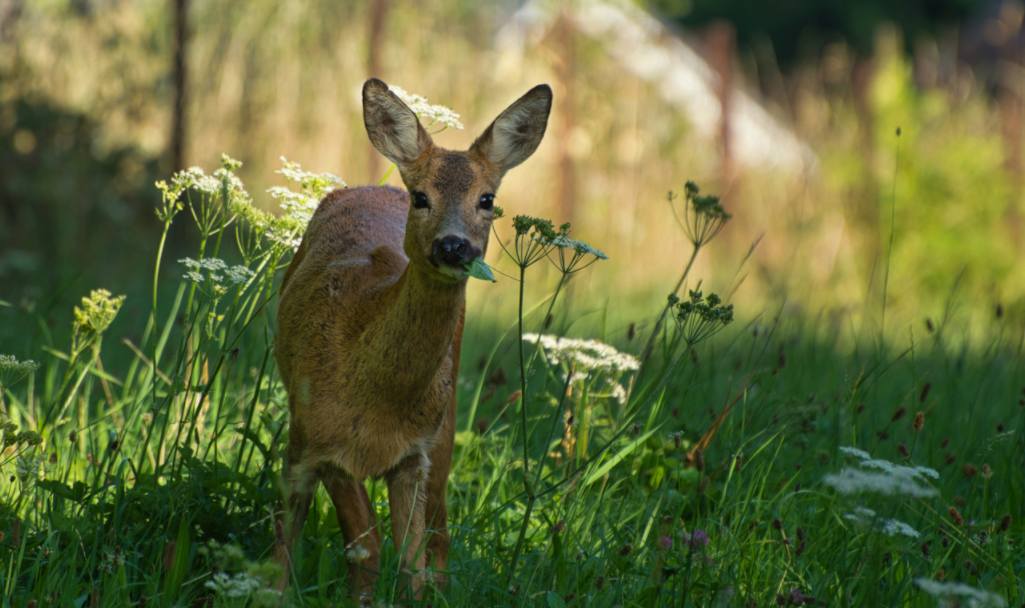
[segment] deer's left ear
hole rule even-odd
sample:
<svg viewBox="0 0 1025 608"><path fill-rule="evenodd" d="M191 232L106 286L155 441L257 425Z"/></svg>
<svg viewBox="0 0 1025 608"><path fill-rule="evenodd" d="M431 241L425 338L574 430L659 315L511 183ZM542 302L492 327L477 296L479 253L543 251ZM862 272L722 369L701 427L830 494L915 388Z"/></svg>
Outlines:
<svg viewBox="0 0 1025 608"><path fill-rule="evenodd" d="M552 90L547 84L541 84L533 88L505 109L475 142L471 147L471 151L482 156L497 167L503 173L521 163L535 151L544 135L552 103Z"/></svg>

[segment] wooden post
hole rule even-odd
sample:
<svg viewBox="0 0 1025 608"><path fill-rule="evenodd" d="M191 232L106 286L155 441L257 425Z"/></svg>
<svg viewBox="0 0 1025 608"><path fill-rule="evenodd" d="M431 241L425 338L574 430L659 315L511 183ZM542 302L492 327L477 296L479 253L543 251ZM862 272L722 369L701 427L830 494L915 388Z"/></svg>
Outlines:
<svg viewBox="0 0 1025 608"><path fill-rule="evenodd" d="M735 31L733 25L726 21L717 21L708 27L707 42L711 67L715 70L719 77L715 91L720 104L719 139L720 167L720 194L725 201L736 177L736 171L732 138L732 114L734 82L734 61L736 49Z"/></svg>
<svg viewBox="0 0 1025 608"><path fill-rule="evenodd" d="M372 0L370 4L367 37L367 70L366 77L383 78L382 69L382 50L389 6L389 0ZM382 166L380 154L369 143L367 147L368 159L368 183L375 183L382 177Z"/></svg>
<svg viewBox="0 0 1025 608"><path fill-rule="evenodd" d="M852 215L862 246L862 260L868 265L864 270L869 286L875 283L874 273L883 256L880 226L880 192L875 174L876 154L875 119L870 97L870 91L875 72L875 66L871 59L863 57L856 57L851 72L851 89L854 109L858 124L863 164L862 181L852 194L853 199L851 203Z"/></svg>
<svg viewBox="0 0 1025 608"><path fill-rule="evenodd" d="M557 199L559 207L559 219L557 223L573 221L577 195L576 178L576 166L572 154L570 142L575 125L574 94L574 84L576 68L576 53L573 27L568 18L563 14L559 18L554 31L558 56L555 68L558 89L559 101L555 106L558 119L555 123L557 147L558 187Z"/></svg>
<svg viewBox="0 0 1025 608"><path fill-rule="evenodd" d="M184 169L187 141L187 91L188 81L187 74L188 0L173 0L173 25L174 29L173 54L174 105L172 111L172 121L170 137L170 162L174 171Z"/></svg>

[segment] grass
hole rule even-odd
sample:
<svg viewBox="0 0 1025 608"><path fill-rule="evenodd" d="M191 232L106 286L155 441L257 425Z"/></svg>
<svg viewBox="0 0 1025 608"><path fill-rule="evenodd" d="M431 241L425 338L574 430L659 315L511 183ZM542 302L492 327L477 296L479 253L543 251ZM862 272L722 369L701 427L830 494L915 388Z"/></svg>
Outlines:
<svg viewBox="0 0 1025 608"><path fill-rule="evenodd" d="M510 316L472 309L463 345L455 463L448 488L453 544L448 587L428 592L424 605L607 606L931 606L957 590L963 606L1025 603L1025 559L1020 549L1025 529L1025 364L1022 329L1001 318L990 321L985 338L963 336L955 316L935 325L905 319L906 337L882 342L857 319L838 314L802 315L781 304L759 312L737 301L737 319L713 336L668 321L642 368L587 366L574 354L523 343L522 334L534 331L601 339L638 354L665 300L638 311L574 300L571 280L533 284L532 254L519 257L523 304ZM114 334L121 301L96 291L79 305L69 344L43 335L38 368L5 360L0 393L8 423L0 456L0 588L3 606L276 605L282 600L268 588L288 406L273 364L275 286L306 212L333 180L291 168L299 190L279 219L253 209L229 158L219 174L186 176L165 186L159 217L167 228L199 230L199 259L234 257L238 263L161 261L154 275L153 302L124 302L150 313L146 326ZM319 493L306 526L287 604L332 607L347 602L345 550L329 499ZM377 597L387 603L404 602L396 553L386 540ZM388 530L384 484L368 483L382 529ZM833 479L845 470L872 476L875 491ZM134 353L124 366L104 365L112 349ZM868 464L842 447L855 447L883 460ZM528 248L539 243L527 224L517 237ZM29 313L6 310L10 322L36 323ZM932 467L939 476L908 472L900 466ZM968 588L938 588L928 581L963 582ZM543 297L548 289L564 293L554 302Z"/></svg>

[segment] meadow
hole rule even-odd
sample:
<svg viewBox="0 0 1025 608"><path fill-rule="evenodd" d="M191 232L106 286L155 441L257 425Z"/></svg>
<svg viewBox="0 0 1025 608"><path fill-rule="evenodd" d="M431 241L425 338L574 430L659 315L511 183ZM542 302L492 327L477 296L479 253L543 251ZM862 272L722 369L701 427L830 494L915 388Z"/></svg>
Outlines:
<svg viewBox="0 0 1025 608"><path fill-rule="evenodd" d="M1023 569L1025 378L1022 329L997 310L984 325L967 324L954 291L941 318L886 319L886 304L865 302L882 317L839 311L814 315L786 299L761 309L703 290L694 262L732 218L719 201L687 181L662 209L688 243L676 260L683 275L663 277L657 298L596 300L573 288L582 276L601 280L606 254L543 219L506 216L493 265L499 283L473 282L473 292L502 289L506 298L477 297L470 306L460 374L457 444L448 497L453 540L446 588L430 588L421 605L612 606L1018 606L1025 600ZM283 597L269 586L277 571L271 557L288 404L272 358L277 283L314 206L341 179L285 162L269 195L282 208L276 215L260 209L236 175L240 163L225 156L217 170L189 169L159 183L152 196L163 237L154 245L151 294L126 301L112 284L87 294L74 309L69 342L53 340L44 321L6 301L5 321L39 326L37 362L7 355L0 362L0 393L4 415L0 517L0 582L4 606L345 605L347 553L329 501L319 493L305 530L292 584ZM395 549L386 541L377 598L382 605L414 605L402 586ZM188 231L199 246L191 258L169 259L163 249L173 231ZM384 483L368 483L382 529L388 529ZM146 323L133 328L114 323L131 306ZM111 351L123 353L119 363L104 363Z"/></svg>
<svg viewBox="0 0 1025 608"><path fill-rule="evenodd" d="M357 88L374 74L456 107L468 129L449 128L437 141L457 149L519 93L542 81L556 90L550 132L536 155L503 183L488 256L470 283L458 389L457 435L448 506L452 543L447 582L414 602L403 585L396 550L386 533L377 605L468 606L1025 606L1025 285L1021 161L1001 136L1010 120L984 69L962 67L945 38L905 40L900 27L878 26L868 51L833 41L788 66L761 42L735 56L738 83L811 152L805 165L784 169L764 159L726 171L725 145L700 135L711 128L662 95L672 84L628 70L618 51L569 12L552 17L551 28L519 34L510 3L393 4L376 42L372 33L377 2L191 2L183 160L200 167L174 172L166 158L173 111L171 2L30 2L0 19L0 606L349 606L346 569L359 555L346 548L328 496L317 493L287 591L276 592L273 553L289 407L273 356L279 285L312 211L324 193L348 183L401 183L367 143ZM381 529L390 530L385 483L367 483ZM434 130L454 117L424 101L417 109ZM637 44L682 39L696 49L694 31L659 33Z"/></svg>

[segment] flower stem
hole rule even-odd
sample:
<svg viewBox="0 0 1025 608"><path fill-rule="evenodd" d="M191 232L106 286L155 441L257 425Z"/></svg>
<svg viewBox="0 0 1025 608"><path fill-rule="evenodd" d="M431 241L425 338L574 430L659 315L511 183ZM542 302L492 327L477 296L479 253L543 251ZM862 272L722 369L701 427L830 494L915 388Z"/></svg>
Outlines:
<svg viewBox="0 0 1025 608"><path fill-rule="evenodd" d="M525 536L536 498L529 480L529 465L526 410L527 392L525 351L523 337L524 332L523 321L526 264L520 263L518 306L518 347L520 382L520 411L522 454L523 464L523 481L527 499L527 504L510 564L507 578L510 583L515 574L519 557L525 540Z"/></svg>
<svg viewBox="0 0 1025 608"><path fill-rule="evenodd" d="M668 300L660 313L657 319L642 351L640 359L641 366L645 365L653 350L655 342L662 329L667 315L672 306ZM691 255L679 279L670 295L677 295L685 282L701 247L700 243L694 243Z"/></svg>

